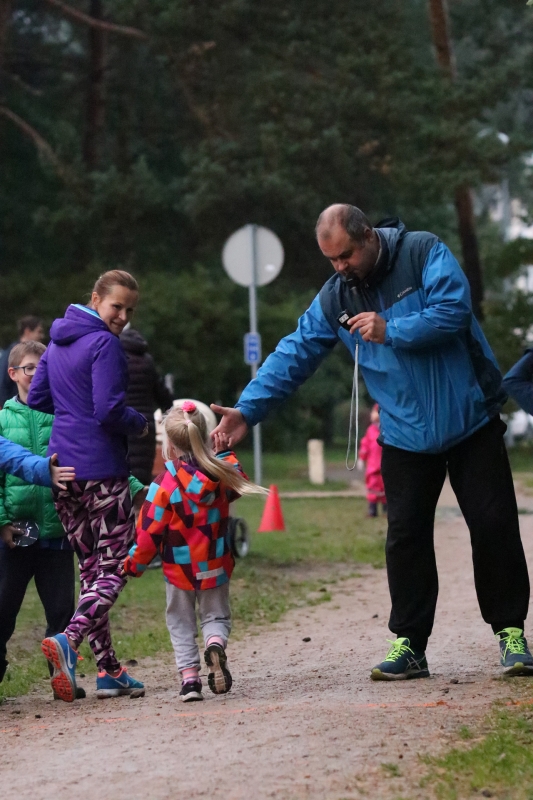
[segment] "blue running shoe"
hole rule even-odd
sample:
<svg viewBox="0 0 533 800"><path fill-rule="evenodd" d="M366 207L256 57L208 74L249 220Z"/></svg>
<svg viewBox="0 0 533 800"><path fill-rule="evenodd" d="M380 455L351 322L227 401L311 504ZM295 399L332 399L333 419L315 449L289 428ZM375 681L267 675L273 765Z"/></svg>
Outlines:
<svg viewBox="0 0 533 800"><path fill-rule="evenodd" d="M504 674L513 676L520 675L533 675L533 658L529 650L523 630L519 628L510 627L504 629L496 634L500 639L499 643L500 649L500 662L504 669Z"/></svg>
<svg viewBox="0 0 533 800"><path fill-rule="evenodd" d="M372 680L380 680L387 681L413 679L429 677L429 671L425 653L413 651L410 646L410 640L404 637L400 637L393 641L388 640L391 644L385 660L372 669L371 674Z"/></svg>
<svg viewBox="0 0 533 800"><path fill-rule="evenodd" d="M78 658L78 653L69 645L67 637L63 632L52 637L45 638L42 642L41 647L43 653L55 670L51 678L51 685L54 692L54 696L66 702L73 702L76 697L77 691L75 675L76 666Z"/></svg>
<svg viewBox="0 0 533 800"><path fill-rule="evenodd" d="M126 668L123 667L117 676L113 676L104 671L98 673L97 682L97 697L101 699L106 698L124 695L132 695L135 697L140 697L144 696L145 692L144 684L131 677L127 672Z"/></svg>

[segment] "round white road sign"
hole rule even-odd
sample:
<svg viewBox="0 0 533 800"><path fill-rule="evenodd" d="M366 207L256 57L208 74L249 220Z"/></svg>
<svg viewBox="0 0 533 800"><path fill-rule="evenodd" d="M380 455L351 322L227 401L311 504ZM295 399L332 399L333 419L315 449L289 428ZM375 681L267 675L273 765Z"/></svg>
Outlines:
<svg viewBox="0 0 533 800"><path fill-rule="evenodd" d="M281 270L284 259L284 251L280 239L270 230L261 226L249 224L239 229L228 238L223 248L222 259L225 270L231 279L238 284L247 287L252 285L253 279L254 253L255 255L256 273L255 285L260 286L268 284L275 279Z"/></svg>

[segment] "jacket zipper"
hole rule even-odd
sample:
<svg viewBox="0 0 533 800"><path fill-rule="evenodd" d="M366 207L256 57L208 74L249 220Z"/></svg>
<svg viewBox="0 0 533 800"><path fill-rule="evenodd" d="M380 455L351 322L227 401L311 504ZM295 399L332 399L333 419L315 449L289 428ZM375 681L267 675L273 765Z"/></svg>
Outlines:
<svg viewBox="0 0 533 800"><path fill-rule="evenodd" d="M413 378L410 370L407 366L406 360L401 352L401 348L399 348L396 356L403 366L404 371L407 375L409 379L415 396L418 402L421 411L425 419L428 432L431 432L431 437L435 446L437 443L434 434L432 426L430 425L430 421L420 397L416 383ZM376 289L382 313L385 313L383 299L378 287Z"/></svg>
<svg viewBox="0 0 533 800"><path fill-rule="evenodd" d="M32 440L31 445L32 452L37 455L41 455L39 443L37 424L35 418L35 413L28 409L30 419L31 433ZM37 513L38 519L36 522L40 521L40 526L41 530L45 528L44 505L43 491L40 487L36 487L37 501Z"/></svg>

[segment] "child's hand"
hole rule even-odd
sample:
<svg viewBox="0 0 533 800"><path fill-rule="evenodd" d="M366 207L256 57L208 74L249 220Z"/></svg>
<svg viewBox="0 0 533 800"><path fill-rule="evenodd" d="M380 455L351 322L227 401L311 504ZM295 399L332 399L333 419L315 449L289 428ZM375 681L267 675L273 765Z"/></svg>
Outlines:
<svg viewBox="0 0 533 800"><path fill-rule="evenodd" d="M212 434L213 437L214 451L217 454L229 450L229 437L227 433L220 431L220 432Z"/></svg>
<svg viewBox="0 0 533 800"><path fill-rule="evenodd" d="M50 471L53 484L61 489L67 489L66 483L75 480L75 467L60 467L57 463L58 458L56 453L51 456L50 461Z"/></svg>
<svg viewBox="0 0 533 800"><path fill-rule="evenodd" d="M136 578L141 577L142 573L135 570L133 559L129 556L127 556L122 566L121 573L121 577L131 577Z"/></svg>
<svg viewBox="0 0 533 800"><path fill-rule="evenodd" d="M16 532L14 527L10 524L6 524L0 528L0 538L10 549L15 548L16 544L13 539L13 534Z"/></svg>
<svg viewBox="0 0 533 800"><path fill-rule="evenodd" d="M139 513L146 498L148 492L149 486L145 486L137 492L134 497L133 502L136 514Z"/></svg>

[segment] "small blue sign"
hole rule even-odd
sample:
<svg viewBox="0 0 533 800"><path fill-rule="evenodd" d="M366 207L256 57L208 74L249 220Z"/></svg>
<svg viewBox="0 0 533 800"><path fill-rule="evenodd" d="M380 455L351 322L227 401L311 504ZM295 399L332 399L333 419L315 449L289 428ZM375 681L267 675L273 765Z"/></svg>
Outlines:
<svg viewBox="0 0 533 800"><path fill-rule="evenodd" d="M247 365L253 365L261 363L261 337L259 333L246 333L244 337L244 360Z"/></svg>

